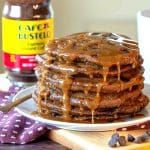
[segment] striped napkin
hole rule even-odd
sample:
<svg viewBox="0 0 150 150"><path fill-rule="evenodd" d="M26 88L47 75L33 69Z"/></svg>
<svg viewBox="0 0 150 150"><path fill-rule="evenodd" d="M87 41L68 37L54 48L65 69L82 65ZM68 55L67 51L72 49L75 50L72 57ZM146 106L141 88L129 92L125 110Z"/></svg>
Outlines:
<svg viewBox="0 0 150 150"><path fill-rule="evenodd" d="M0 112L0 143L6 143L19 144L23 144L28 143L36 139L42 135L48 130L46 125L36 121L30 119L23 116L17 112L13 109L7 113L4 113ZM14 95L22 88L16 86L12 86L7 90L9 91L0 91L0 106L3 106L9 103Z"/></svg>

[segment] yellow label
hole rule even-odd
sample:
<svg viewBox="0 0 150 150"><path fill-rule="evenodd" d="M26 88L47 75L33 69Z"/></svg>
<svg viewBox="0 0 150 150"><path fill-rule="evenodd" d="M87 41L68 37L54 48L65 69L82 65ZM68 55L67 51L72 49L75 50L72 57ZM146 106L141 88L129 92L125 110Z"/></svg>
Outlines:
<svg viewBox="0 0 150 150"><path fill-rule="evenodd" d="M28 55L36 54L40 54L44 52L44 48L46 43L54 37L54 31L53 18L41 20L26 20L28 21L22 20L14 20L3 17L2 20L2 33L3 41L3 51L10 54L25 54L23 55L30 54Z"/></svg>

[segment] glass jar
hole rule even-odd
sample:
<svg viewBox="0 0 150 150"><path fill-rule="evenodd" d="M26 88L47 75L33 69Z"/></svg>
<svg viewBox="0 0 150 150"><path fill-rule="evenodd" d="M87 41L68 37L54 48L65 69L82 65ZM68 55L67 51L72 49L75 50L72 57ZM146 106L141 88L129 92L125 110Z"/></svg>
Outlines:
<svg viewBox="0 0 150 150"><path fill-rule="evenodd" d="M54 33L53 17L53 13L51 5L50 0L5 0L3 11L2 24L2 51L3 61L4 67L5 67L8 74L9 79L15 84L20 85L30 85L36 82L37 79L35 73L34 69L37 65L37 62L35 58L37 54L43 54L44 52L45 45L48 41L49 40L53 39Z"/></svg>

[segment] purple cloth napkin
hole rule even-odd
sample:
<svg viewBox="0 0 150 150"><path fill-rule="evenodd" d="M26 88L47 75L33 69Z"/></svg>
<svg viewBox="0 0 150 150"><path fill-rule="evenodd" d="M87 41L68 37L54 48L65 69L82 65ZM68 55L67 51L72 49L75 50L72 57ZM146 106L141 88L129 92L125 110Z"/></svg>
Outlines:
<svg viewBox="0 0 150 150"><path fill-rule="evenodd" d="M46 125L43 124L25 117L20 114L14 110L11 110L11 111L5 114L5 113L0 112L0 143L6 143L19 144L23 144L28 143L34 140L42 135L48 130ZM15 86L11 86L13 87L10 87L9 91L7 92L0 91L0 106L4 106L6 104L10 102L15 93L17 93L21 88Z"/></svg>

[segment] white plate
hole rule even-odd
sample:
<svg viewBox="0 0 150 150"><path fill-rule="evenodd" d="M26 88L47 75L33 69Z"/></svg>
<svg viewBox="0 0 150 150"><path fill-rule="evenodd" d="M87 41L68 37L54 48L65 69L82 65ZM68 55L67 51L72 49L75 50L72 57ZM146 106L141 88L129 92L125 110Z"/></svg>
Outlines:
<svg viewBox="0 0 150 150"><path fill-rule="evenodd" d="M33 114L32 113L37 110L36 104L35 103L32 98L28 100L21 104L15 108L19 113L27 117L40 122L53 126L60 128L71 130L84 131L100 131L113 130L119 128L125 127L142 123L146 121L150 120L150 104L146 107L144 111L142 111L142 112L144 115L143 117L138 119L136 118L129 118L125 121L122 122L106 123L92 124L76 123L63 122L59 121L49 120ZM23 90L18 93L14 96L13 101L17 100L16 99L25 95L33 92L34 87L30 87L28 88ZM150 90L150 86L149 85L145 85L144 93L145 93L149 96L148 94ZM141 111L140 113L141 115Z"/></svg>

